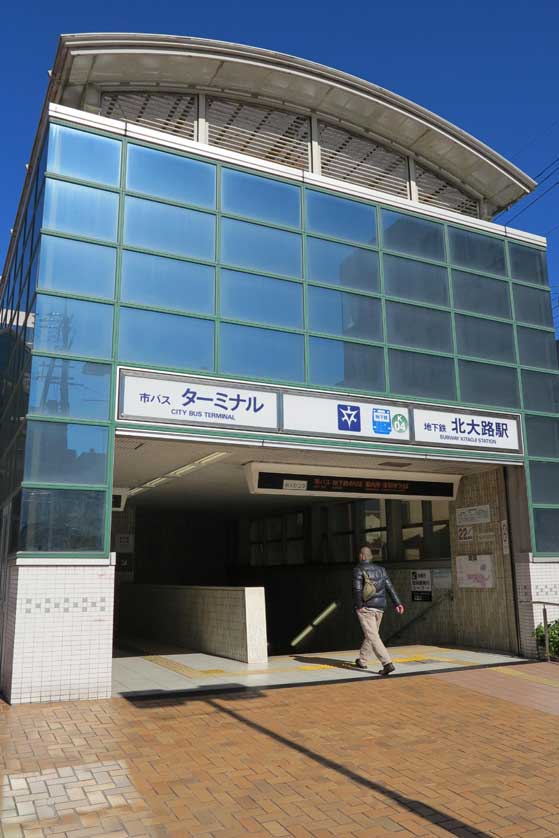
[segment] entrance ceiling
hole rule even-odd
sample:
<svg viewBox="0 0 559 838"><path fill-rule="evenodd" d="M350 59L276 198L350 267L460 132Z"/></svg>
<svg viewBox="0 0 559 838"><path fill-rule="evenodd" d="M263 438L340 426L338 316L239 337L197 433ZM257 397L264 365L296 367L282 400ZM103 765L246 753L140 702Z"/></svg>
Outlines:
<svg viewBox="0 0 559 838"><path fill-rule="evenodd" d="M317 498L250 495L243 467L249 462L264 462L343 468L370 469L374 473L394 471L409 475L413 472L447 474L466 474L487 470L495 465L463 461L436 460L414 457L391 457L386 455L346 454L317 451L200 443L187 440L170 440L117 435L115 453L114 488L134 488L179 468L216 452L225 452L228 456L131 497L127 503L134 505L206 510L211 506L218 506L234 515L241 509L254 508L263 509L281 506L290 506L316 502Z"/></svg>

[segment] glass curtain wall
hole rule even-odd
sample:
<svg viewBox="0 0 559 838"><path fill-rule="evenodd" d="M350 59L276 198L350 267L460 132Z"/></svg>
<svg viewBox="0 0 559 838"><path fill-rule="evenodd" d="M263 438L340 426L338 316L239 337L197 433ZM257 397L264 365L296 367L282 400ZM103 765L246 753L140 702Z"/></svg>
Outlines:
<svg viewBox="0 0 559 838"><path fill-rule="evenodd" d="M538 553L559 551L559 402L559 379L544 251L503 238L234 168L57 124L50 127L46 184L38 183L33 207L44 206L39 258L25 249L25 236L4 288L3 312L13 312L19 264L38 281L29 412L31 418L22 510L22 550L102 550L108 541L95 536L99 520L108 521L108 489L112 464L111 381L116 363L361 393L524 412ZM55 445L61 465L51 486L40 448ZM76 530L51 523L67 515L76 522ZM20 325L5 333L16 343ZM88 476L87 485L75 480L78 473ZM88 517L80 513L87 497Z"/></svg>

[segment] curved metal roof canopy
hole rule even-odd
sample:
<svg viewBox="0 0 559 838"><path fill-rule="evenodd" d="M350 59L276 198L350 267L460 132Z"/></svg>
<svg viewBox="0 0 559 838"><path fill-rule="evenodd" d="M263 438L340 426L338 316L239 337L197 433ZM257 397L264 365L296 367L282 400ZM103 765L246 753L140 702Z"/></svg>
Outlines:
<svg viewBox="0 0 559 838"><path fill-rule="evenodd" d="M91 33L61 36L46 101L90 111L100 90L113 90L124 87L159 90L197 90L201 92L218 92L261 100L288 109L293 108L371 132L388 145L394 145L435 169L449 174L486 201L486 215L490 216L509 206L534 189L536 182L506 159L466 132L426 109L392 92L346 73L314 62L267 50L219 41L169 35Z"/></svg>

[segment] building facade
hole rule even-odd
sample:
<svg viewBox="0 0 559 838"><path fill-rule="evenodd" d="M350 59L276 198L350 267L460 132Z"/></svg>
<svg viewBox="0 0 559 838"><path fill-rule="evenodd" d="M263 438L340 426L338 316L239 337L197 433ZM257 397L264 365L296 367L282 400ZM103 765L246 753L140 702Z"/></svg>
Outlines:
<svg viewBox="0 0 559 838"><path fill-rule="evenodd" d="M114 616L115 552L123 569L132 555L137 583L208 584L203 567L179 572L169 558L177 544L148 548L148 532L180 529L171 509L201 514L228 503L226 462L246 474L246 494L282 507L244 507L235 487L235 510L224 529L229 583L281 587L305 566L330 562L333 597L361 538L369 541L420 610L438 592L450 594L425 622L427 634L410 636L535 655L533 629L540 619L539 600L559 600L559 374L543 238L492 223L491 216L535 188L531 179L472 137L398 96L328 68L262 50L185 38L83 35L61 39L2 278L1 558L2 690L13 702L108 696ZM120 608L133 623L138 615L137 589ZM424 578L432 597L416 597Z"/></svg>

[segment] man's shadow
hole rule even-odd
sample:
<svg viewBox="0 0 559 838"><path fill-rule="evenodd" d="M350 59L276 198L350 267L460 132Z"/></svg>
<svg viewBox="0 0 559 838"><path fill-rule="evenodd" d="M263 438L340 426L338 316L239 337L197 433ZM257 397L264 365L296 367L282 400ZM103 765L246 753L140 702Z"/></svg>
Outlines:
<svg viewBox="0 0 559 838"><path fill-rule="evenodd" d="M291 658L296 661L307 665L324 666L324 665L345 670L354 673L358 673L367 672L369 675L376 674L375 668L371 669L363 670L359 668L351 661L341 659L322 657L316 657L300 655L295 655Z"/></svg>

